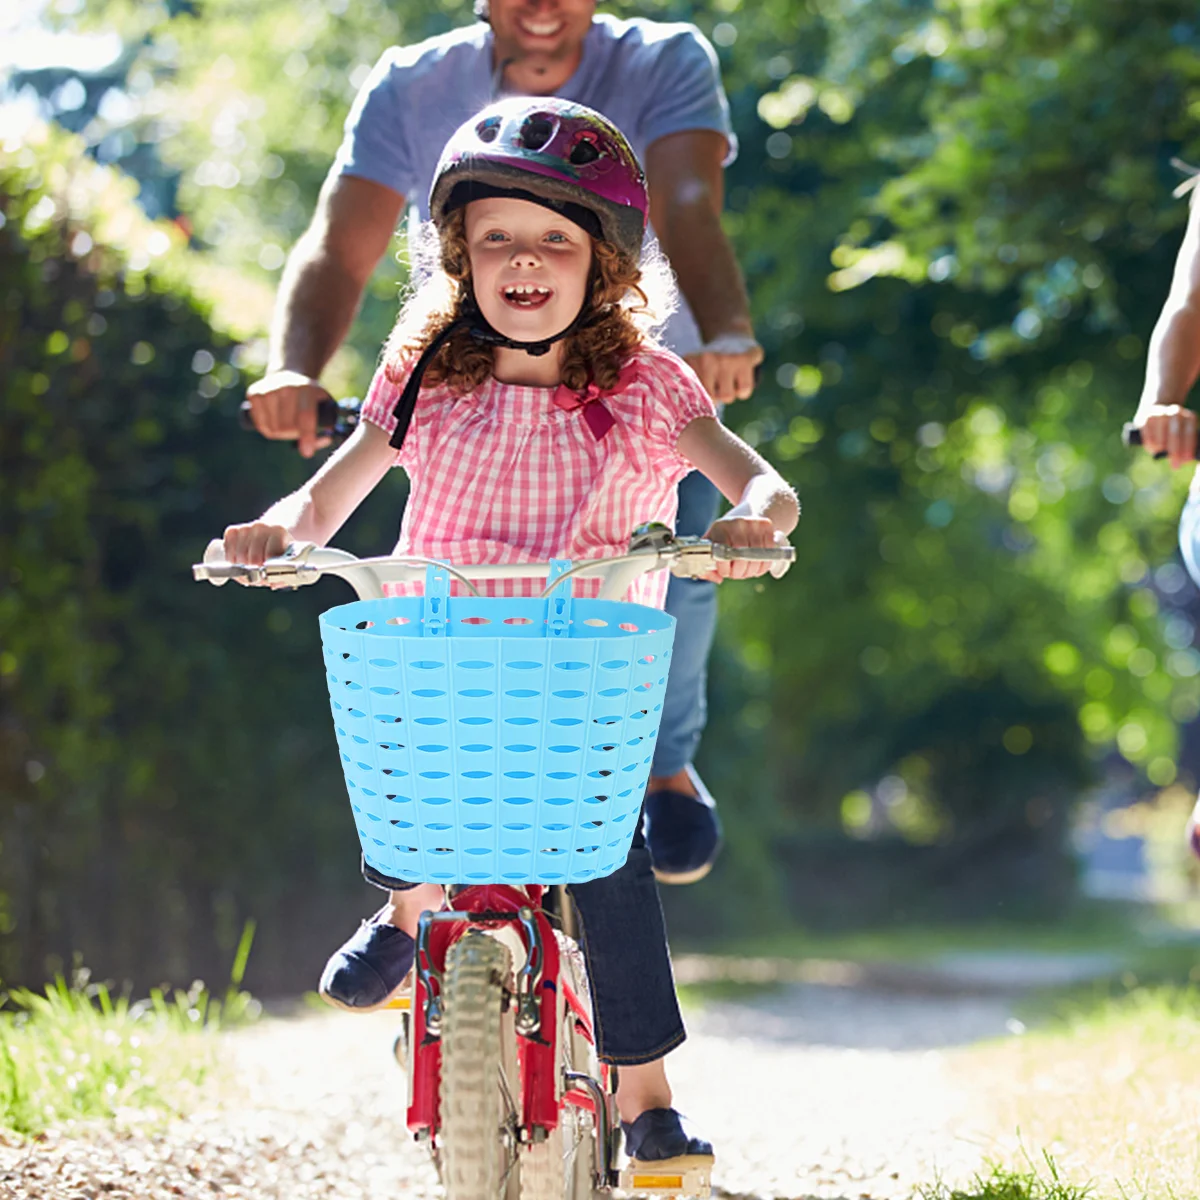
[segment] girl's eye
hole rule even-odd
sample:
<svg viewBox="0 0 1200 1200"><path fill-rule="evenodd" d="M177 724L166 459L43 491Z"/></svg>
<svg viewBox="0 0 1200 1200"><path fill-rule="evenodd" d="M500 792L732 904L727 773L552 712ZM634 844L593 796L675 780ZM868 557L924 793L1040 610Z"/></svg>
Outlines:
<svg viewBox="0 0 1200 1200"><path fill-rule="evenodd" d="M564 243L568 241L567 236L560 232L552 232L547 235L547 241L559 243Z"/></svg>
<svg viewBox="0 0 1200 1200"><path fill-rule="evenodd" d="M506 235L500 232L490 232L484 238L485 242L489 242L496 243L506 241Z"/></svg>

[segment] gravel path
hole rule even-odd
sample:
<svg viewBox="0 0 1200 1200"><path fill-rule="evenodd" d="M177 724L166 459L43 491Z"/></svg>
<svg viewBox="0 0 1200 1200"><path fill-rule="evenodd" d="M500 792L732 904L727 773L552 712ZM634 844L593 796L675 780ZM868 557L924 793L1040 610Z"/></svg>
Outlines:
<svg viewBox="0 0 1200 1200"><path fill-rule="evenodd" d="M836 973L785 983L744 1000L715 1002L688 1014L690 1038L669 1060L678 1104L718 1145L718 1194L749 1200L902 1200L921 1184L969 1177L981 1164L979 1100L951 1078L943 1050L1004 1033L1011 1018L1011 997L978 989L958 994L951 988L900 991ZM166 1200L377 1200L381 1197L432 1198L441 1195L425 1152L410 1142L403 1125L404 1077L390 1057L395 1016L308 1015L271 1020L227 1037L234 1063L233 1083L219 1108L202 1111L157 1133L102 1134L86 1141L52 1138L25 1146L0 1144L0 1196L5 1200Z"/></svg>

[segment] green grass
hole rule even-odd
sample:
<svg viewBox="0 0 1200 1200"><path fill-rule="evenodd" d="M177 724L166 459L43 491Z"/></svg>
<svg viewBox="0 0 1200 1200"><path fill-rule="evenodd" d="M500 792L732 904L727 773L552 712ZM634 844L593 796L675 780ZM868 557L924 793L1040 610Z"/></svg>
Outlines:
<svg viewBox="0 0 1200 1200"><path fill-rule="evenodd" d="M920 1200L1098 1200L1089 1186L1079 1187L1062 1181L1052 1159L1047 1156L1045 1173L1037 1171L1012 1171L997 1167L986 1177L980 1176L965 1188L952 1188L941 1184L917 1190Z"/></svg>
<svg viewBox="0 0 1200 1200"><path fill-rule="evenodd" d="M1071 913L1052 922L1008 921L909 924L832 933L816 932L799 928L756 935L751 929L737 939L720 943L680 947L716 954L794 958L806 957L863 961L927 962L950 953L1025 950L1047 953L1123 951L1134 952L1146 946L1148 938L1147 924L1160 919L1142 908L1117 903L1091 902L1080 903Z"/></svg>
<svg viewBox="0 0 1200 1200"><path fill-rule="evenodd" d="M213 1032L254 1019L259 1004L240 988L253 935L253 924L248 922L238 947L228 988L218 997L197 983L189 991L153 989L147 999L133 1002L128 995L114 995L107 985L90 983L85 972L79 972L71 983L60 977L41 993L19 988L0 994L0 1127L22 1135L36 1135L50 1128L86 1122L165 1117L186 1110L220 1064Z"/></svg>
<svg viewBox="0 0 1200 1200"><path fill-rule="evenodd" d="M1062 1001L1053 1018L1024 1035L954 1051L949 1060L959 1079L986 1100L991 1115L980 1131L981 1142L992 1150L989 1157L1013 1170L1030 1164L1024 1146L1044 1147L1054 1152L1052 1179L1030 1176L1044 1190L1027 1192L1033 1198L1085 1195L1092 1200L1195 1200L1200 1172L1200 1148L1195 1135L1200 1123L1200 1098L1195 1085L1200 1076L1200 991L1192 985L1134 985L1120 995L1105 995L1100 988L1083 1003ZM1008 1198L1009 1192L982 1190L982 1200ZM957 1193L930 1193L934 1200L959 1200ZM1012 1196L1025 1200L1027 1193L1017 1189Z"/></svg>
<svg viewBox="0 0 1200 1200"><path fill-rule="evenodd" d="M1200 945L1188 942L1154 946L1141 945L1128 948L1123 968L1110 976L1067 987L1047 989L1028 995L1018 1004L1018 1014L1027 1025L1046 1025L1052 1028L1118 1019L1132 1008L1148 1005L1155 1009L1166 1009L1180 1015L1179 1004L1193 1003L1200 980Z"/></svg>
<svg viewBox="0 0 1200 1200"><path fill-rule="evenodd" d="M681 1006L686 1010L697 1011L714 1002L744 1002L778 990L782 987L780 983L731 979L718 979L677 985L676 990Z"/></svg>

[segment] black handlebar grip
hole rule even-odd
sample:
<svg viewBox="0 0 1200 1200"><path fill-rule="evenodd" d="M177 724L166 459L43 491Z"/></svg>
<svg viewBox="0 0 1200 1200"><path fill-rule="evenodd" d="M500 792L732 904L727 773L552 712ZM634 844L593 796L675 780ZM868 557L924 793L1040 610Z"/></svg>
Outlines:
<svg viewBox="0 0 1200 1200"><path fill-rule="evenodd" d="M332 436L336 435L341 410L337 402L330 397L318 402L316 411L317 417L317 436ZM255 432L250 401L243 401L239 408L238 417L239 424L242 429L249 432Z"/></svg>
<svg viewBox="0 0 1200 1200"><path fill-rule="evenodd" d="M1133 447L1142 445L1142 432L1140 427L1132 423L1126 423L1122 430L1122 440L1126 446ZM1155 460L1167 457L1167 451L1159 451L1154 456Z"/></svg>

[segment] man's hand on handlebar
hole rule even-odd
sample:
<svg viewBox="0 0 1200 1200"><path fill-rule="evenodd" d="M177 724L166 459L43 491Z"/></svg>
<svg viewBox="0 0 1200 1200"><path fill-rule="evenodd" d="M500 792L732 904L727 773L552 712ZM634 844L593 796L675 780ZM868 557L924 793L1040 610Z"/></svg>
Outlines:
<svg viewBox="0 0 1200 1200"><path fill-rule="evenodd" d="M271 373L246 389L255 428L265 437L281 440L295 440L300 454L306 458L330 444L330 439L317 437L317 406L323 400L331 399L330 393L315 380L298 372L285 370Z"/></svg>
<svg viewBox="0 0 1200 1200"><path fill-rule="evenodd" d="M1177 468L1196 459L1197 414L1188 408L1176 405L1152 407L1139 427L1141 443L1145 450L1153 456L1166 455L1172 468Z"/></svg>
<svg viewBox="0 0 1200 1200"><path fill-rule="evenodd" d="M225 531L223 541L226 562L248 566L260 566L268 559L281 556L292 541L291 535L285 527L266 523L261 520L242 524L228 526ZM244 580L238 580L248 586L269 586L264 582L256 585Z"/></svg>
<svg viewBox="0 0 1200 1200"><path fill-rule="evenodd" d="M726 516L715 520L705 535L712 542L740 549L749 548L764 549L787 543L786 539L776 533L771 521L762 517ZM714 582L719 582L725 578L745 579L760 576L770 571L771 563L740 560L716 560L716 569L704 577Z"/></svg>

